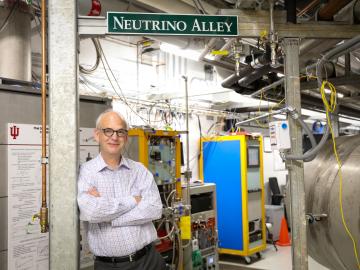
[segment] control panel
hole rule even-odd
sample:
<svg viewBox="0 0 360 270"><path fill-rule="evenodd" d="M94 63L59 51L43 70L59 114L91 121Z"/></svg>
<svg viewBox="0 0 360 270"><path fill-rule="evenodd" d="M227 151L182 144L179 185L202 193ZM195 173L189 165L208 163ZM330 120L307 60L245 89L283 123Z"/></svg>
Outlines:
<svg viewBox="0 0 360 270"><path fill-rule="evenodd" d="M173 184L176 180L176 145L175 141L173 137L150 136L148 142L148 158L149 164L148 168L152 173L156 182L158 185L167 184Z"/></svg>
<svg viewBox="0 0 360 270"><path fill-rule="evenodd" d="M217 270L219 269L218 262L217 243L218 239L217 229L216 208L216 194L215 190L216 186L215 184L208 183L206 184L196 185L190 187L191 214L192 230L193 270L205 270L212 269Z"/></svg>
<svg viewBox="0 0 360 270"><path fill-rule="evenodd" d="M285 121L277 121L271 122L269 123L270 139L271 148L274 150L281 150L290 149L291 147L290 136L289 125L288 121L284 120Z"/></svg>

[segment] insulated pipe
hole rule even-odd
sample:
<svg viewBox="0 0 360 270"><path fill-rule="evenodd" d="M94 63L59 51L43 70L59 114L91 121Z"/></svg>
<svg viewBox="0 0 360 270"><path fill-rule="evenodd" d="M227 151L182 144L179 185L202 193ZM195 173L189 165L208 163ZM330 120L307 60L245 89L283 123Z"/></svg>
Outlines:
<svg viewBox="0 0 360 270"><path fill-rule="evenodd" d="M326 62L322 67L321 73L323 78L324 77L327 78L336 77L336 67L334 63L332 62ZM306 74L315 74L316 72L316 63L314 63L314 65L307 66L305 69Z"/></svg>
<svg viewBox="0 0 360 270"><path fill-rule="evenodd" d="M303 121L295 109L289 108L288 113L289 111L290 116L297 121L308 136L310 140L312 148L306 153L310 152L313 153L306 158L304 158L304 161L307 162L312 161L316 156L316 152L312 151L317 145L316 142L315 137L314 137L312 132L305 122ZM296 160L297 158L297 156L293 155L289 155L285 154L284 157L285 160Z"/></svg>
<svg viewBox="0 0 360 270"><path fill-rule="evenodd" d="M205 48L201 53L199 57L199 59L200 61L204 59L205 57L215 45L217 40L217 38L211 38L207 44L206 43Z"/></svg>
<svg viewBox="0 0 360 270"><path fill-rule="evenodd" d="M221 47L220 51L228 50L230 47L231 49L231 47L236 40L235 38L231 38ZM214 60L219 61L221 59L222 55L216 55L214 59Z"/></svg>
<svg viewBox="0 0 360 270"><path fill-rule="evenodd" d="M239 76L238 76L235 74L233 74L224 80L221 84L221 86L225 88L229 88L233 89L234 85L236 85L240 78L246 77L247 75L248 74L254 71L254 70L251 66L247 65L241 70Z"/></svg>
<svg viewBox="0 0 360 270"><path fill-rule="evenodd" d="M318 15L318 19L321 20L332 20L334 15L349 3L352 1L350 0L329 0L327 4L319 10Z"/></svg>
<svg viewBox="0 0 360 270"><path fill-rule="evenodd" d="M299 17L305 14L309 11L315 8L320 2L320 0L314 0L312 1L304 7L304 8L297 12L297 16L299 16Z"/></svg>
<svg viewBox="0 0 360 270"><path fill-rule="evenodd" d="M227 78L221 83L222 87L236 90L240 87L246 87L255 81L263 76L263 75L268 73L273 70L269 65L265 65L260 68L255 69L249 65L248 65L241 69L239 74L233 74Z"/></svg>
<svg viewBox="0 0 360 270"><path fill-rule="evenodd" d="M266 86L255 92L250 95L252 97L257 97L255 96L262 94L260 93L264 93L278 86L278 85L282 85L284 82L284 78L282 78L277 81L271 84Z"/></svg>
<svg viewBox="0 0 360 270"><path fill-rule="evenodd" d="M48 231L48 212L46 194L46 171L47 167L46 142L46 81L46 34L47 36L46 29L46 0L41 0L41 30L42 36L41 34L42 44L42 68L41 87L42 111L41 109L42 117L42 159L41 163L42 167L42 203L40 211L40 220L41 232L44 233Z"/></svg>
<svg viewBox="0 0 360 270"><path fill-rule="evenodd" d="M358 22L360 21L360 0L357 0L354 5L353 8L354 19Z"/></svg>

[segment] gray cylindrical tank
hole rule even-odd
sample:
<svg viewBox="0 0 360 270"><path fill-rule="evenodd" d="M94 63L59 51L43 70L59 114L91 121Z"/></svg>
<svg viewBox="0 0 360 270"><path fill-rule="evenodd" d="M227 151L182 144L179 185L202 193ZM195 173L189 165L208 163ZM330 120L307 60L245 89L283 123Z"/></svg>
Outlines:
<svg viewBox="0 0 360 270"><path fill-rule="evenodd" d="M342 223L339 202L339 182L337 162L333 153L332 142L329 140L315 160L309 163L305 163L305 175L306 207L306 212L316 214L328 214L327 219L308 225L308 246L309 254L319 262L330 269L337 270L344 270L357 269L356 261L353 249L353 244L348 236ZM342 162L343 185L343 208L346 222L357 244L359 254L360 238L360 136L344 136L336 139L339 156Z"/></svg>
<svg viewBox="0 0 360 270"><path fill-rule="evenodd" d="M20 2L19 6L15 9L6 26L0 33L0 77L26 81L31 81L31 15L28 10L29 8ZM0 26L4 24L5 19L11 11L13 7L7 8L9 7L0 6Z"/></svg>

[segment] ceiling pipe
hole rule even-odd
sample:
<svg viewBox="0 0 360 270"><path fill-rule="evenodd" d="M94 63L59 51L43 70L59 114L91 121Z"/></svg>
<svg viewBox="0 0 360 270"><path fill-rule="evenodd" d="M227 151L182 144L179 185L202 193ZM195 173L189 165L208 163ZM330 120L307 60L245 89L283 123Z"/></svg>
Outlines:
<svg viewBox="0 0 360 270"><path fill-rule="evenodd" d="M222 51L229 50L233 44L236 39L234 38L229 38L226 42L220 49L220 51ZM221 53L220 55L216 55L214 60L219 61L222 57Z"/></svg>
<svg viewBox="0 0 360 270"><path fill-rule="evenodd" d="M230 111L234 113L243 113L260 112L268 112L274 108L274 105L262 105L260 106L250 106L248 107L232 108ZM284 106L285 105L280 105L276 107L279 108L283 108Z"/></svg>
<svg viewBox="0 0 360 270"><path fill-rule="evenodd" d="M267 74L274 69L269 66L271 65L266 65L260 68L255 69L249 65L241 69L238 75L234 74L233 74L224 80L221 85L225 88L229 88L234 90L239 93L242 93L241 88L247 88L255 81L259 79L264 75ZM249 93L245 93L243 94L247 94ZM251 89L248 90L251 91Z"/></svg>
<svg viewBox="0 0 360 270"><path fill-rule="evenodd" d="M354 5L353 8L353 12L354 18L356 22L360 22L360 0L357 0Z"/></svg>
<svg viewBox="0 0 360 270"><path fill-rule="evenodd" d="M227 88L234 89L238 87L238 82L240 78L244 77L254 70L251 66L247 66L241 70L239 76L238 76L235 74L230 75L230 76L223 81L221 85L223 86L221 87Z"/></svg>
<svg viewBox="0 0 360 270"><path fill-rule="evenodd" d="M250 95L252 97L257 97L259 95L263 94L272 89L278 86L283 84L284 82L284 78L282 78L277 81L271 84L266 86L255 92Z"/></svg>
<svg viewBox="0 0 360 270"><path fill-rule="evenodd" d="M297 12L297 16L300 17L302 16L316 7L316 6L320 4L320 0L314 0L312 1L305 6L304 8Z"/></svg>
<svg viewBox="0 0 360 270"><path fill-rule="evenodd" d="M199 60L202 61L205 57L215 46L218 39L219 38L211 38L207 44L206 44L204 49L201 53L199 57Z"/></svg>
<svg viewBox="0 0 360 270"><path fill-rule="evenodd" d="M344 7L349 3L352 1L350 0L329 0L327 4L325 6L321 7L318 13L318 19L321 20L333 20L333 16Z"/></svg>

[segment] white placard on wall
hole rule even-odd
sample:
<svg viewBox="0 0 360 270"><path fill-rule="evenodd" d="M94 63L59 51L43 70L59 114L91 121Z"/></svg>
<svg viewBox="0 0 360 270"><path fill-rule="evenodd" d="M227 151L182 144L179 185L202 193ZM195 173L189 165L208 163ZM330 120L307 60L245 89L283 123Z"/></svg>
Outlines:
<svg viewBox="0 0 360 270"><path fill-rule="evenodd" d="M40 230L39 220L32 218L34 214L38 213L41 205L41 126L37 125L10 123L7 126L8 157L7 155L8 164L7 168L8 172L8 270L49 270L49 242L48 233L42 234ZM98 146L93 137L93 129L89 128L80 128L80 163L85 162L87 158L92 158L96 156L98 152ZM85 235L82 229L82 239L81 243L82 249L80 255L81 259L80 263L81 267L85 267L93 263L91 254L88 248Z"/></svg>

